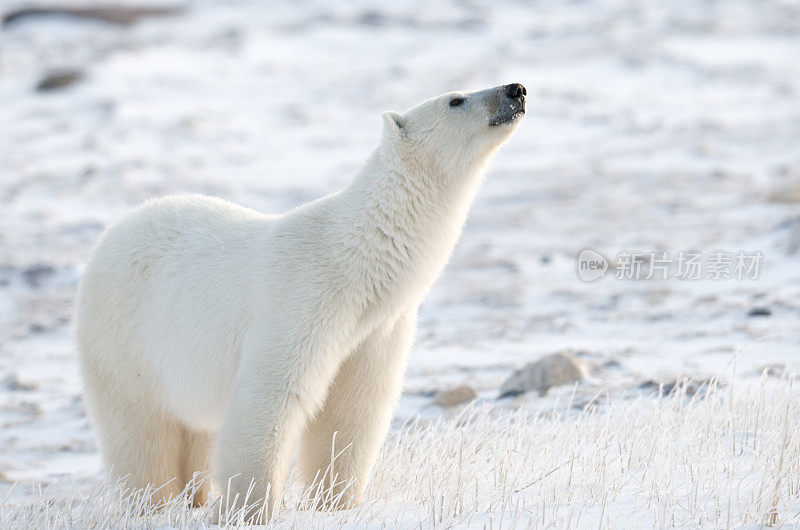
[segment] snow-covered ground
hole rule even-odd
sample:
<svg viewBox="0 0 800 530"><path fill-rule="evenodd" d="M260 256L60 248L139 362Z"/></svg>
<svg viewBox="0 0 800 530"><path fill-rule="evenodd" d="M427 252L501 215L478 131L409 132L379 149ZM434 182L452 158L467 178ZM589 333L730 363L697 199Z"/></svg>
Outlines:
<svg viewBox="0 0 800 530"><path fill-rule="evenodd" d="M549 528L742 527L775 526L796 528L800 477L800 439L797 418L800 414L800 400L791 380L771 381L765 379L748 393L714 387L704 399L691 399L683 391L670 398L624 400L604 408L589 407L566 415L532 414L524 409L498 416L488 408L470 406L453 418L439 423L412 422L387 440L367 491L366 502L356 508L329 514L307 509L320 497L295 486L286 497L286 508L272 526L283 528ZM188 509L184 498L143 519L133 515L141 505L141 496L132 496L120 505L114 488L105 485L79 494L63 485L18 505L0 507L0 520L6 526L22 528L103 526L108 527L209 527L209 516L205 511Z"/></svg>
<svg viewBox="0 0 800 530"><path fill-rule="evenodd" d="M102 478L95 440L83 409L71 330L71 304L81 269L103 228L146 197L185 192L208 193L264 211L280 212L344 186L378 141L383 109L401 110L441 92L521 82L528 88L528 117L491 166L451 263L424 304L395 428L415 414L428 421L461 413L431 405L431 393L465 383L477 389L479 405L493 405L496 417L508 418L512 410L565 412L566 403L597 403L600 415L620 407L626 418L647 417L647 381L719 376L726 395L755 405L763 367L797 368L800 356L800 6L794 0L631 0L339 3L311 0L279 5L252 0L184 2L175 16L150 17L128 27L68 17L28 17L4 26L0 54L0 500L18 482L7 502L24 502L34 486L50 487L50 495L93 491ZM716 252L762 254L758 279L680 280L643 279L615 279L614 265L624 267L624 253L701 252L709 261ZM572 390L571 386L497 401L499 385L516 367L568 348L591 365L591 377ZM676 472L673 504L654 492L663 514L640 507L627 489L578 496L588 506L599 499L606 509L578 523L605 521L624 526L625 514L650 513L643 524L668 525L671 513L693 524L724 525L724 517L684 518L696 477ZM566 523L565 495L541 496L521 501L525 524ZM464 519L439 519L429 493L384 502L412 505L401 522L466 524ZM607 278L586 284L576 274L576 255L591 247L612 260ZM33 89L48 70L75 67L84 77L68 88L44 92ZM550 443L551 463L560 463L571 445L554 437L545 442L527 427L517 432L535 444ZM794 406L791 440L796 444L798 384L783 393L771 415ZM800 525L797 486L793 503L781 505L783 521ZM570 433L561 416L532 424L552 433ZM605 420L580 416L575 421L589 433ZM519 472L530 479L547 470L546 462ZM3 11L23 6L22 2L2 0ZM748 425L729 436L747 436Z"/></svg>

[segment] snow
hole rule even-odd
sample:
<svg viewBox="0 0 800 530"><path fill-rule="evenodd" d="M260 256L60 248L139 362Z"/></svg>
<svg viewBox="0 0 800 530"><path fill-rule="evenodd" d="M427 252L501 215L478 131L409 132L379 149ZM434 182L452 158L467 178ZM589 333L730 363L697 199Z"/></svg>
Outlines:
<svg viewBox="0 0 800 530"><path fill-rule="evenodd" d="M467 383L500 419L518 408L528 412L563 409L573 388L496 401L499 385L515 369L544 355L570 348L592 366L592 377L575 389L577 403L604 394L603 415L613 406L636 408L643 381L720 376L725 390L737 395L758 384L762 367L779 363L795 370L800 360L800 204L769 202L771 192L800 182L800 8L795 2L759 0L642 2L629 0L455 2L331 3L309 0L280 5L249 0L222 3L203 0L174 4L153 0L147 4L182 6L180 16L149 18L128 27L61 17L29 18L4 27L0 66L0 382L12 375L29 390L0 385L0 499L19 481L8 499L23 503L34 486L50 486L52 496L99 487L102 477L96 442L83 409L71 330L72 299L83 265L104 227L145 198L184 191L211 194L267 212L281 212L344 186L378 141L382 110L402 110L442 92L520 82L528 88L527 118L492 164L450 264L422 307L417 337L392 437L407 419L419 414L424 422L458 413L431 406L431 392ZM576 276L576 255L590 246L610 258L621 252L761 251L764 258L758 280L616 280L611 273L598 282L584 283ZM423 495L375 500L406 523L431 515ZM44 93L33 90L45 71L68 66L84 70L85 78L70 88ZM638 514L637 494L622 488L605 508L623 526L625 510ZM685 509L661 500L649 524L664 524ZM680 475L663 487L691 488L697 479ZM783 513L797 523L797 490ZM769 317L748 317L753 307L770 308ZM577 523L586 527L603 521L599 512ZM722 525L725 519L690 520L695 524ZM554 508L552 521L566 522L566 512ZM489 525L488 515L469 524ZM23 5L5 0L2 10Z"/></svg>

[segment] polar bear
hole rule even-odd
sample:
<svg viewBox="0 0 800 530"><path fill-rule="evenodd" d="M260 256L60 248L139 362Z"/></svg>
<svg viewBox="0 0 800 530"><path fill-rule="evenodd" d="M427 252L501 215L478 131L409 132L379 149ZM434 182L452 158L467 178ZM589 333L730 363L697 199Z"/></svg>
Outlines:
<svg viewBox="0 0 800 530"><path fill-rule="evenodd" d="M300 442L299 469L311 484L324 485L332 508L357 504L389 425L401 388L419 305L451 254L488 161L515 129L525 111L526 88L516 83L480 91L449 93L423 102L405 113L385 112L381 143L348 187L282 215L266 215L219 199L194 195L148 200L108 230L93 253L82 280L77 303L77 338L88 409L98 434L104 463L112 478L126 478L129 488L160 487L154 496L157 503L178 495L196 473L211 472L226 509L240 507L245 496L256 505L254 520L276 513L295 446ZM213 490L207 480L195 495L194 502L204 504Z"/></svg>

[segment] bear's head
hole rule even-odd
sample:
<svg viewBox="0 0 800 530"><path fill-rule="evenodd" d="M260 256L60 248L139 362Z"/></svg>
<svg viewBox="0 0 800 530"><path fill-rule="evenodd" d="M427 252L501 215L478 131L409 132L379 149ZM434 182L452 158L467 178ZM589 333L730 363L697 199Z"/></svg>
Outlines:
<svg viewBox="0 0 800 530"><path fill-rule="evenodd" d="M461 174L481 168L501 144L510 137L524 115L526 88L517 82L480 91L470 92L452 92L424 101L402 114L391 111L384 113L384 130L382 146L390 151L395 164L399 163L406 170L411 172L436 173L443 175Z"/></svg>

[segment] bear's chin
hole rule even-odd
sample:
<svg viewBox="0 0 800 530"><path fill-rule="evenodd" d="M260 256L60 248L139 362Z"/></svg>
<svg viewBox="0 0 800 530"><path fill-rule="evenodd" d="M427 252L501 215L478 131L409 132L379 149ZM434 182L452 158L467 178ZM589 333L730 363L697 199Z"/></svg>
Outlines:
<svg viewBox="0 0 800 530"><path fill-rule="evenodd" d="M525 114L525 109L521 109L513 112L504 114L490 118L489 123L489 127L494 127L502 125L511 123L516 121Z"/></svg>

